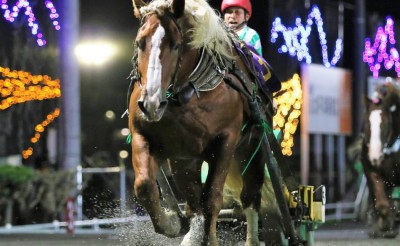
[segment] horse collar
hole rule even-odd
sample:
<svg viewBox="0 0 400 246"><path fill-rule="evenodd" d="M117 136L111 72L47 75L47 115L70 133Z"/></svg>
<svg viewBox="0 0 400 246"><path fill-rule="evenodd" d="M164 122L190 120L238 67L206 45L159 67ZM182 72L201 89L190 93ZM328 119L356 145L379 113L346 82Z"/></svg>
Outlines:
<svg viewBox="0 0 400 246"><path fill-rule="evenodd" d="M226 64L230 63L226 60L220 61L207 52L203 47L200 52L200 57L198 62L194 69L191 73L186 81L178 86L175 83L171 84L167 91L167 99L176 102L180 105L187 103L193 95L195 93L199 99L200 95L200 91L209 91L214 89L222 82L222 78L225 76L226 70Z"/></svg>

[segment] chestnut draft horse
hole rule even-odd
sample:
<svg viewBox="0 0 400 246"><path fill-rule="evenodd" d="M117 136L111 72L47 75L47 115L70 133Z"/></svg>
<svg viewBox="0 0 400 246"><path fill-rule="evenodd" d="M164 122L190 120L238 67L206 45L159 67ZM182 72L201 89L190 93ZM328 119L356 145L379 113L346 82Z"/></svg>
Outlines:
<svg viewBox="0 0 400 246"><path fill-rule="evenodd" d="M147 3L137 0L133 0L135 15L142 21L135 42L137 48L134 57L129 102L129 126L132 138L132 158L135 175L134 189L137 199L145 208L149 214L156 232L172 238L186 233L181 245L218 245L216 230L217 219L223 202L223 189L230 165L238 165L242 173L243 187L241 193L241 201L247 221L247 234L246 245L259 245L258 227L261 190L264 179L265 152L258 149L265 132L265 122L271 127L271 121L254 122L260 119L256 113L272 112L271 99L267 93L253 97L255 76L251 67L244 62L234 44L235 35L226 29L220 18L205 0L155 0ZM185 216L175 210L166 210L161 206L163 194L158 191L157 174L159 167L168 164L176 185L186 199ZM208 176L204 186L201 182L201 166L204 160L209 164ZM261 110L251 110L259 106Z"/></svg>
<svg viewBox="0 0 400 246"><path fill-rule="evenodd" d="M364 121L364 141L362 145L361 158L365 175L373 202L372 227L369 233L370 237L396 237L398 233L398 223L396 223L396 217L397 209L391 197L394 186L400 186L400 90L392 83L386 83L376 87L372 100L366 98L366 111Z"/></svg>

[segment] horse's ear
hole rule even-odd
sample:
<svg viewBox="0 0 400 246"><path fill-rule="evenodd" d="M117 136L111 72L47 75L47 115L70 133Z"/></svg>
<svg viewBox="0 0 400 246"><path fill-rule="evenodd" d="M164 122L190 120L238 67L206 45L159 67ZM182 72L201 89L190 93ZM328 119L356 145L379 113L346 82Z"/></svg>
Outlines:
<svg viewBox="0 0 400 246"><path fill-rule="evenodd" d="M181 18L179 17L183 16L185 7L185 0L173 0L171 6L171 11L176 19Z"/></svg>
<svg viewBox="0 0 400 246"><path fill-rule="evenodd" d="M132 0L133 5L134 9L134 14L136 18L140 19L141 17L140 11L139 10L137 6L141 7L142 6L146 5L146 3L142 0Z"/></svg>

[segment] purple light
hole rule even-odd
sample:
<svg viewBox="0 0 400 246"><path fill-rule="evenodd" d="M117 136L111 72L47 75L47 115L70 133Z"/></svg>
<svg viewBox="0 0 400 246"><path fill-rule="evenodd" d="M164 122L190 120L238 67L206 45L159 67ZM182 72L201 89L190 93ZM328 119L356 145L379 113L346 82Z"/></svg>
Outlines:
<svg viewBox="0 0 400 246"><path fill-rule="evenodd" d="M373 45L371 45L371 41L368 37L365 41L365 48L363 54L363 61L368 64L374 78L378 78L380 69L383 67L387 70L394 69L398 77L400 77L400 71L399 52L394 46L396 42L394 35L394 20L390 17L386 17L386 24L384 28L378 27Z"/></svg>
<svg viewBox="0 0 400 246"><path fill-rule="evenodd" d="M13 23L18 16L22 8L25 8L24 14L29 17L28 19L28 26L30 27L32 35L36 37L38 45L42 46L46 44L46 40L42 38L43 36L39 31L39 26L36 20L35 16L28 0L18 0L10 9L10 5L7 4L7 0L1 0L1 9L3 9L3 15L5 19L11 23ZM45 3L46 8L48 8L50 12L49 16L55 29L56 30L60 30L60 26L58 20L57 20L59 16L51 0L46 0ZM12 9L12 11L9 10Z"/></svg>
<svg viewBox="0 0 400 246"><path fill-rule="evenodd" d="M304 26L300 23L302 22L300 18L296 18L295 27L287 27L282 24L280 17L276 18L272 24L271 35L271 42L275 44L280 32L285 42L278 50L281 53L288 53L292 56L296 56L299 61L305 60L307 64L312 62L312 58L309 52L308 43L312 28L312 24L315 23L319 34L320 43L322 50L322 56L323 64L327 67L335 66L341 57L342 49L342 39L336 39L334 55L331 61L328 60L328 49L326 37L326 34L323 28L323 22L319 8L314 5L306 21L307 24Z"/></svg>

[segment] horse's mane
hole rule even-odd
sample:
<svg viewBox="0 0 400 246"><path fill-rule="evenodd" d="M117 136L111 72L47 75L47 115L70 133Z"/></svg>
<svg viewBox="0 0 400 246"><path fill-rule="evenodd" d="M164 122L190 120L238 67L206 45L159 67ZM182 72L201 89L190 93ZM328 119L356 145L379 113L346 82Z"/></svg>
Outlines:
<svg viewBox="0 0 400 246"><path fill-rule="evenodd" d="M178 21L183 32L189 36L190 41L189 45L195 49L205 48L209 54L220 55L227 57L231 57L231 52L229 49L230 45L226 45L230 42L229 34L224 26L220 17L212 7L204 0L185 0L185 11L183 19ZM142 16L152 13L156 13L162 16L170 6L170 0L154 0L146 6L139 9ZM189 24L184 25L185 22Z"/></svg>

